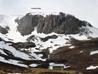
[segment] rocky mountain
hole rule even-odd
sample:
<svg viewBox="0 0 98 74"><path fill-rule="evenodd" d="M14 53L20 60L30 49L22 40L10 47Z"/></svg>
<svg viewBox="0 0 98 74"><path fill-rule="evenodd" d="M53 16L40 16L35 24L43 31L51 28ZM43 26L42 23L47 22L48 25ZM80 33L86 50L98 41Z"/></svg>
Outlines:
<svg viewBox="0 0 98 74"><path fill-rule="evenodd" d="M2 64L0 68L1 69L5 70L4 71L8 71L13 72L10 70L6 70L7 69L3 66L7 66L12 69L14 67L14 70L12 70L15 72L19 70L18 68L24 69L39 68L46 68L53 69L53 66L63 66L65 70L74 70L82 72L85 74L97 74L98 72L98 62L97 64L98 58L97 60L98 52L98 45L97 47L98 41L98 29L94 27L89 23L85 21L80 20L74 16L60 12L59 14L51 14L43 16L44 15L38 14L28 13L24 16L19 17L15 16L6 16L0 15L0 64ZM16 71L14 71L15 70L16 68Z"/></svg>
<svg viewBox="0 0 98 74"><path fill-rule="evenodd" d="M20 19L17 18L16 21L18 24L17 28L19 32L23 35L27 35L31 33L33 31L34 31L35 26L37 28L37 32L39 33L43 33L48 34L54 32L60 34L75 34L85 31L85 29L80 28L83 27L87 26L92 27L92 25L85 21L82 21L71 15L69 15L65 14L61 12L57 15L50 14L52 15L46 15L45 17L41 15L33 15L30 13L26 14L25 16ZM87 31L84 33L88 33ZM25 30L26 29L28 30Z"/></svg>

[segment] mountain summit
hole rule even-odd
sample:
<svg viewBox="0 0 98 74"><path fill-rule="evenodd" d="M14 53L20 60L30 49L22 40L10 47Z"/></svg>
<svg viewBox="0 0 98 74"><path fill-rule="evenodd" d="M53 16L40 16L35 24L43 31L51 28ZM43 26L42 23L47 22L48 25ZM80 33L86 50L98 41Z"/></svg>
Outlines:
<svg viewBox="0 0 98 74"><path fill-rule="evenodd" d="M94 72L98 71L97 65L98 65L97 60L98 62L97 54L98 56L98 45L97 47L98 41L98 29L94 27L89 23L85 21L80 20L74 16L72 15L66 14L62 12L58 13L60 14L54 14L44 15L46 16L39 14L27 13L26 15L21 17L15 16L8 16L0 15L0 64L2 64L0 68L1 69L5 70L3 71L7 71L7 70L4 66L8 65L7 66L12 69L14 68L16 71L19 67L22 71L22 69L39 68L45 68L52 69L54 65L55 66L64 66L64 69L72 69L77 71L81 71L85 73L86 74L92 74L92 70ZM96 69L91 68L92 66ZM8 71L12 72L11 70Z"/></svg>
<svg viewBox="0 0 98 74"><path fill-rule="evenodd" d="M23 35L27 35L31 33L33 31L34 31L35 26L36 28L38 33L43 33L48 34L54 32L60 34L77 34L85 31L85 33L89 33L85 30L86 29L81 27L85 27L87 26L92 27L92 25L85 21L82 21L75 17L71 15L62 13L61 11L58 15L53 14L47 15L45 17L42 15L34 15L30 13L27 14L23 17L19 19L17 17L16 21L18 24L17 28L19 32Z"/></svg>

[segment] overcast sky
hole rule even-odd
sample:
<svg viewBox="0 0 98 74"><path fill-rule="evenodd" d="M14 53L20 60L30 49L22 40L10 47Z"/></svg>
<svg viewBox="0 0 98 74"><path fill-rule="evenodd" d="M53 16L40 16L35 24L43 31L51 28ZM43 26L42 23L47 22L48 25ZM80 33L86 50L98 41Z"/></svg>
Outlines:
<svg viewBox="0 0 98 74"><path fill-rule="evenodd" d="M54 12L52 11L58 11L56 12L61 11L62 11L66 13L71 14L83 20L85 20L89 22L93 25L97 27L98 27L98 0L0 0L0 14L13 15L20 15L30 11L30 8L35 7L39 7L45 10L46 11L50 11Z"/></svg>

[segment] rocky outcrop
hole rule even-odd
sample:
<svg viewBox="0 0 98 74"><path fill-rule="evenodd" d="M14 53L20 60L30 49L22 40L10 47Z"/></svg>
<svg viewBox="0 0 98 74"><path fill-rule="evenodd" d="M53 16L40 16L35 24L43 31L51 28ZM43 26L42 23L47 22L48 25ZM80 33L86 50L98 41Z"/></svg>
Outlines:
<svg viewBox="0 0 98 74"><path fill-rule="evenodd" d="M47 34L53 32L60 34L76 34L81 32L82 30L83 29L79 29L83 26L87 26L87 24L83 21L81 21L75 17L71 15L66 15L63 13L58 14L60 15L49 15L44 18L44 23L42 24L38 24L38 28L37 29L38 33L46 33ZM91 26L90 23L89 26Z"/></svg>
<svg viewBox="0 0 98 74"><path fill-rule="evenodd" d="M82 29L82 26L87 26L87 25L91 27L92 27L90 24L85 21L82 21L71 15L67 15L61 12L57 15L52 15L54 14L48 15L45 16L45 17L41 15L31 15L30 13L26 14L23 18L19 19L16 20L17 24L18 22L18 26L17 28L19 32L23 35L27 35L31 33L34 29L34 27L37 27L37 32L39 33L43 33L47 34L53 32L55 32L61 34L76 34L82 32L84 32L85 29Z"/></svg>
<svg viewBox="0 0 98 74"><path fill-rule="evenodd" d="M35 36L36 35L31 35L31 36L27 38L27 40L28 42L37 40L38 42L38 37L41 41L45 42L49 40L50 39L55 39L59 37L55 35L53 35L47 36L43 38Z"/></svg>
<svg viewBox="0 0 98 74"><path fill-rule="evenodd" d="M50 35L52 36L48 36L44 38L40 38L42 39L40 40L44 42L49 40L50 39L56 39L58 37L55 35Z"/></svg>
<svg viewBox="0 0 98 74"><path fill-rule="evenodd" d="M19 32L23 35L27 35L31 33L34 29L34 27L38 25L40 17L41 18L43 17L40 15L32 15L29 13L27 14L22 18L20 19L17 18L15 21L18 23L18 27L17 28Z"/></svg>
<svg viewBox="0 0 98 74"><path fill-rule="evenodd" d="M16 49L21 48L28 48L26 49L37 46L34 44L36 43L30 42L19 42L17 43L13 43L11 46L15 47Z"/></svg>
<svg viewBox="0 0 98 74"><path fill-rule="evenodd" d="M9 33L8 32L9 27L8 29L8 27L4 28L0 26L0 33L5 34Z"/></svg>

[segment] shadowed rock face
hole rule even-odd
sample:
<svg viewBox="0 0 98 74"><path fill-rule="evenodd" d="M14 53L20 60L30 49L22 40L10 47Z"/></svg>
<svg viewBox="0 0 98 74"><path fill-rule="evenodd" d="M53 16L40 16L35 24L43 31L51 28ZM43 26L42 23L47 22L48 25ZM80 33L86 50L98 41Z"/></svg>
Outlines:
<svg viewBox="0 0 98 74"><path fill-rule="evenodd" d="M0 33L5 34L9 33L8 32L9 27L8 29L8 27L4 28L0 26Z"/></svg>
<svg viewBox="0 0 98 74"><path fill-rule="evenodd" d="M23 35L27 35L31 33L34 29L35 26L37 26L39 19L43 16L37 15L32 15L29 13L27 14L22 18L20 20L18 19L14 20L18 23L18 27L17 28L19 32Z"/></svg>
<svg viewBox="0 0 98 74"><path fill-rule="evenodd" d="M56 39L58 37L55 35L51 35L53 36L48 36L44 38L40 38L42 39L40 40L44 42L49 40L50 39Z"/></svg>
<svg viewBox="0 0 98 74"><path fill-rule="evenodd" d="M19 32L23 35L27 35L31 33L34 29L34 27L37 27L37 32L39 33L43 33L47 34L53 32L55 32L61 34L76 34L81 32L82 31L83 33L84 28L83 30L79 28L81 28L83 26L87 26L87 25L91 27L92 26L88 23L84 21L82 21L71 15L65 15L64 13L60 12L59 15L54 15L50 14L52 15L47 15L44 17L41 15L32 15L29 13L22 18L21 19L17 19L16 22L18 23L18 27L17 28Z"/></svg>
<svg viewBox="0 0 98 74"><path fill-rule="evenodd" d="M21 42L17 42L19 43L14 43L10 46L12 46L18 49L19 48L29 48L37 46L34 44L36 43L30 42L23 42L25 43Z"/></svg>

